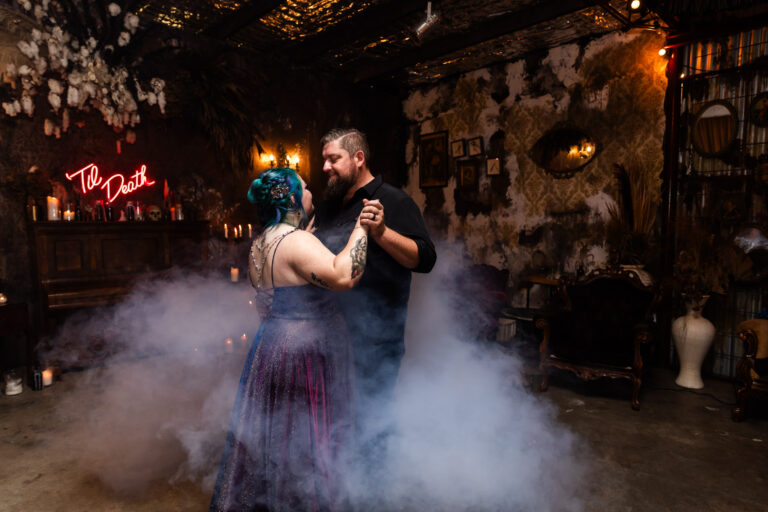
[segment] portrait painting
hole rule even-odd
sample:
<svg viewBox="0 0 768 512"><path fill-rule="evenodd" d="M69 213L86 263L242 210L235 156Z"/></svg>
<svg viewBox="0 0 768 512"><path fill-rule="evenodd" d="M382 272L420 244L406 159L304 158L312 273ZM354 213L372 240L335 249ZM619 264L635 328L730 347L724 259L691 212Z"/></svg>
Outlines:
<svg viewBox="0 0 768 512"><path fill-rule="evenodd" d="M457 175L459 188L463 190L475 190L478 186L478 162L473 159L468 160L462 160L457 162Z"/></svg>
<svg viewBox="0 0 768 512"><path fill-rule="evenodd" d="M419 149L419 185L421 188L432 187L442 187L447 185L448 173L448 135L446 131L442 131L421 135Z"/></svg>

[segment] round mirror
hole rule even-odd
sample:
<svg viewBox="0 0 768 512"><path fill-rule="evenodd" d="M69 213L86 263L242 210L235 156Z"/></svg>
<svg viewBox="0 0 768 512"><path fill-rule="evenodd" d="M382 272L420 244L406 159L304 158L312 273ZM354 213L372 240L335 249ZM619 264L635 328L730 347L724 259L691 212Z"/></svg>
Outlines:
<svg viewBox="0 0 768 512"><path fill-rule="evenodd" d="M578 130L572 129L558 129L547 132L539 139L530 151L530 155L536 164L542 167L550 174L556 178L568 178L581 169L593 159L597 151L597 145L589 136Z"/></svg>
<svg viewBox="0 0 768 512"><path fill-rule="evenodd" d="M738 118L735 108L729 103L722 100L717 100L704 104L694 119L692 130L692 143L695 150L701 155L707 157L719 156L727 152L735 140L737 132L737 122Z"/></svg>

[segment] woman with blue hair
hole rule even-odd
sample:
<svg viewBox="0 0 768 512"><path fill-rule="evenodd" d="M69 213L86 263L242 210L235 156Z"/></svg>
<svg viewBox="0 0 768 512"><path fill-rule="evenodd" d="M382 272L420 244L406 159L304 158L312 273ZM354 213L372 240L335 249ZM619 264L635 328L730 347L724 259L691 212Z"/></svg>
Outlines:
<svg viewBox="0 0 768 512"><path fill-rule="evenodd" d="M335 256L314 236L308 217L313 214L312 196L303 179L289 168L274 168L264 172L249 186L248 199L257 206L264 232L253 242L249 258L249 276L260 300L267 305L264 319L245 363L234 406L223 457L210 509L214 511L337 511L349 508L344 487L344 450L350 447L352 388L351 352L345 324L335 306L332 291L349 290L360 280L366 265L368 228L358 220L343 250ZM376 213L364 209L360 218Z"/></svg>

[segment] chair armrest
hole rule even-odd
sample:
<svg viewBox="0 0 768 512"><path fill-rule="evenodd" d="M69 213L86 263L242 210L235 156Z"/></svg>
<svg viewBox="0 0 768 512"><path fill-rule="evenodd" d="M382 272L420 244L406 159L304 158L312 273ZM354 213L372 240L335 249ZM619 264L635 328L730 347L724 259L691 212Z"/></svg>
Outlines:
<svg viewBox="0 0 768 512"><path fill-rule="evenodd" d="M647 322L641 322L634 325L634 333L635 339L643 343L648 343L652 338L652 332L651 325Z"/></svg>
<svg viewBox="0 0 768 512"><path fill-rule="evenodd" d="M758 339L757 335L753 329L749 328L743 328L738 332L739 338L744 342L744 351L743 358L754 359L757 351L758 343Z"/></svg>

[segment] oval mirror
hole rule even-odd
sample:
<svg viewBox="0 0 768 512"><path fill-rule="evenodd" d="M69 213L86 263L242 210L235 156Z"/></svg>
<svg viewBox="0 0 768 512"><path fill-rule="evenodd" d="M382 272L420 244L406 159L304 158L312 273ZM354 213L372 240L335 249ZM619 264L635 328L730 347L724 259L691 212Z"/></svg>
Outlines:
<svg viewBox="0 0 768 512"><path fill-rule="evenodd" d="M738 117L735 108L725 100L716 100L704 104L694 119L691 138L694 149L701 155L707 157L719 156L727 152L735 140L737 132L737 123Z"/></svg>
<svg viewBox="0 0 768 512"><path fill-rule="evenodd" d="M587 134L575 129L556 129L546 133L536 142L529 154L536 164L542 167L555 178L568 178L580 170L592 160L597 152L597 145Z"/></svg>

